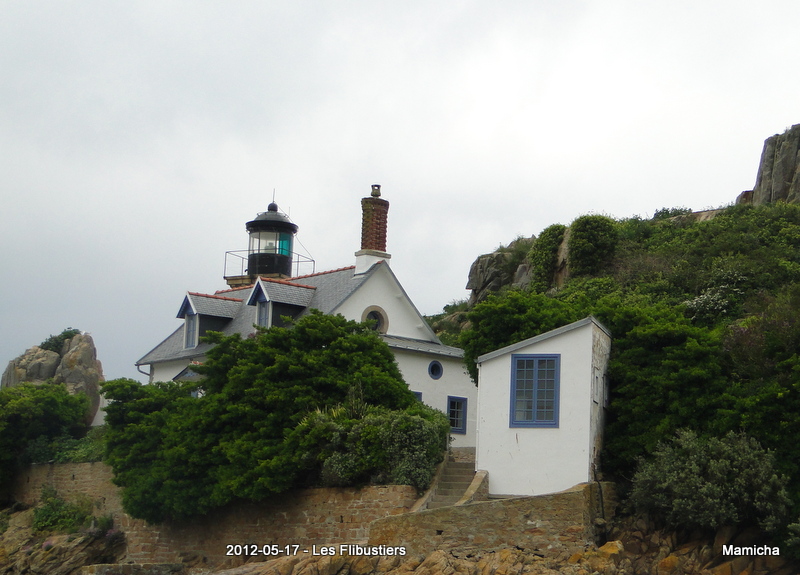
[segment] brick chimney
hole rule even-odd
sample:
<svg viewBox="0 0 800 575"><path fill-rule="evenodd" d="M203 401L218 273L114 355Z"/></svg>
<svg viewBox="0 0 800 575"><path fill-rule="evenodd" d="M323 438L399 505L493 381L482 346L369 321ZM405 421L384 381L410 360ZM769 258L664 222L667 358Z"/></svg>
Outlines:
<svg viewBox="0 0 800 575"><path fill-rule="evenodd" d="M361 248L356 254L356 266L355 275L364 273L379 261L388 261L391 256L386 251L387 221L389 202L381 198L380 185L373 183L370 197L362 198L362 223Z"/></svg>

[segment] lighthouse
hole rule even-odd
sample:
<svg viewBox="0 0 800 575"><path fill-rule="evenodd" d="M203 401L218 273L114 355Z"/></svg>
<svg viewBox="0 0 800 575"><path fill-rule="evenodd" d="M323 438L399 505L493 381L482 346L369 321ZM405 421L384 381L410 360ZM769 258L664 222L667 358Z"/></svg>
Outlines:
<svg viewBox="0 0 800 575"><path fill-rule="evenodd" d="M298 256L293 249L298 226L292 222L286 214L280 211L277 204L272 201L265 212L258 213L253 220L246 222L245 226L249 236L248 249L244 250L226 252L225 279L230 287L234 288L252 284L257 277L264 277L284 279L291 277L293 266L298 258L304 263L310 262L313 267L313 260L307 257ZM238 267L240 270L229 273L230 267Z"/></svg>
<svg viewBox="0 0 800 575"><path fill-rule="evenodd" d="M276 203L271 202L266 212L259 213L255 219L246 223L246 228L249 235L249 242L247 264L247 274L252 278L259 276L283 278L287 278L291 276L294 239L298 226L290 221L284 213L280 212Z"/></svg>

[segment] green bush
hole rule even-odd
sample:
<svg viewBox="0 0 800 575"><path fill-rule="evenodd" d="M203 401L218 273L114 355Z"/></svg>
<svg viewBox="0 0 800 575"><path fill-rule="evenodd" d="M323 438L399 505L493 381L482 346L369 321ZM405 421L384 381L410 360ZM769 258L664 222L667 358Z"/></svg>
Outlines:
<svg viewBox="0 0 800 575"><path fill-rule="evenodd" d="M207 352L205 363L195 369L205 377L199 383L157 382L146 386L125 378L104 383L103 392L111 402L106 409L107 439L106 461L114 468L114 482L122 488L123 505L129 514L153 523L202 515L233 500L261 501L307 481L312 461L326 453L315 454L313 445L296 455L304 457L294 465L288 443L291 432L315 409L325 410L347 401L350 414L364 411L365 405L401 410L418 402L405 383L388 345L367 325L314 311L288 327L273 327L247 339L209 331L203 340L216 345ZM191 395L200 389L199 398Z"/></svg>
<svg viewBox="0 0 800 575"><path fill-rule="evenodd" d="M39 348L60 353L63 347L64 342L71 339L82 332L80 330L72 328L67 328L58 335L52 335L47 339L41 343Z"/></svg>
<svg viewBox="0 0 800 575"><path fill-rule="evenodd" d="M650 460L641 460L633 481L630 502L636 512L646 513L670 527L714 529L724 525L757 524L766 531L773 531L785 522L789 503L785 490L786 478L776 473L772 454L762 448L756 440L743 434L730 432L722 438L699 439L693 431L681 430L669 444L660 444Z"/></svg>
<svg viewBox="0 0 800 575"><path fill-rule="evenodd" d="M326 411L318 411L308 416L290 433L282 462L283 466L303 469L307 484L318 484L326 486L341 486L375 484L389 484L412 485L421 491L427 488L447 446L450 429L449 421L444 414L420 403L401 411L373 408L360 419L349 419L345 408Z"/></svg>
<svg viewBox="0 0 800 575"><path fill-rule="evenodd" d="M613 257L618 241L618 235L616 223L609 217L598 215L585 215L574 220L570 226L570 232L568 246L568 262L570 274L574 276L597 274L607 268Z"/></svg>
<svg viewBox="0 0 800 575"><path fill-rule="evenodd" d="M9 483L24 451L31 441L38 447L45 446L51 439L62 435L79 436L85 433L86 428L84 422L89 402L85 395L70 395L64 385L47 384L35 385L25 383L14 387L0 389L0 500Z"/></svg>
<svg viewBox="0 0 800 575"><path fill-rule="evenodd" d="M556 269L558 252L565 234L566 226L559 224L554 224L544 229L534 243L529 252L528 257L531 267L531 289L538 292L544 292L553 285L553 280Z"/></svg>
<svg viewBox="0 0 800 575"><path fill-rule="evenodd" d="M91 503L87 501L78 504L68 502L59 497L54 489L45 487L42 491L40 504L34 511L32 526L35 533L52 532L61 532L70 533L78 531L81 527L85 526L91 517Z"/></svg>

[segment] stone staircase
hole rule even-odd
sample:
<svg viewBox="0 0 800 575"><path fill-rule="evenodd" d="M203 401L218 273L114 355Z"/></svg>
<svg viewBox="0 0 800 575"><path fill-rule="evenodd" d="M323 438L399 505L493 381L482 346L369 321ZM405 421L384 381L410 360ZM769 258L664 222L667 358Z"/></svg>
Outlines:
<svg viewBox="0 0 800 575"><path fill-rule="evenodd" d="M448 461L437 485L435 493L428 503L427 508L432 509L451 506L460 500L471 483L475 474L473 462L462 462Z"/></svg>

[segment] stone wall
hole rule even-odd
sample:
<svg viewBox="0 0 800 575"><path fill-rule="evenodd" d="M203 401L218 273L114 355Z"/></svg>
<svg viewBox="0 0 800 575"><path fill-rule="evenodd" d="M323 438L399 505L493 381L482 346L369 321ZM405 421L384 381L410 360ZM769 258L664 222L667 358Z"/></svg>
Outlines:
<svg viewBox="0 0 800 575"><path fill-rule="evenodd" d="M112 514L116 528L126 533L127 543L127 561L138 563L187 563L195 565L234 566L245 562L248 557L227 555L227 544L255 544L259 546L270 544L307 546L362 541L366 540L370 523L376 519L407 512L418 498L415 489L409 486L375 486L363 488L318 488L299 490L284 494L270 502L233 504L208 517L185 523L171 523L153 526L124 514L119 489L111 483L111 468L99 462L82 464L53 464L33 465L17 477L13 492L14 499L32 505L38 500L43 486L51 486L68 501L86 497L94 503L97 515Z"/></svg>
<svg viewBox="0 0 800 575"><path fill-rule="evenodd" d="M550 558L567 558L574 553L582 551L598 538L597 525L612 517L615 500L609 484L580 484L560 493L530 497L503 499L423 511L417 513L379 519L370 527L369 545L404 545L409 554L429 554L437 550L459 549L465 551L471 548L483 552L509 548L515 548Z"/></svg>

